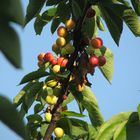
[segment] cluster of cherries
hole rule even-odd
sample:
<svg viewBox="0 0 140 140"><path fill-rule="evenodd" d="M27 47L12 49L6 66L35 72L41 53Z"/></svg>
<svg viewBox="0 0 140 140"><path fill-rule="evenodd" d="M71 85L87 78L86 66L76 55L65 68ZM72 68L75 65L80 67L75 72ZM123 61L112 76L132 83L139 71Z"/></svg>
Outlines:
<svg viewBox="0 0 140 140"><path fill-rule="evenodd" d="M99 66L104 66L106 64L106 60L105 56L102 55L98 57L95 55L91 55L89 58L89 64L94 67ZM91 46L95 49L101 49L103 45L103 42L101 38L98 37L93 39L90 41Z"/></svg>
<svg viewBox="0 0 140 140"><path fill-rule="evenodd" d="M74 29L75 25L75 22L71 19L70 19L65 22L65 26L62 26L58 27L57 32L58 37L55 43L54 45L53 43L52 49L56 54L60 54L60 57L56 58L51 52L44 53L40 53L38 56L38 65L39 67L43 66L46 62L48 62L52 65L52 69L54 73L58 73L61 72L61 68L66 68L66 67L68 63L68 59L61 55L61 49L66 48L67 46L67 50L69 54L73 53L74 51L71 44L67 41L67 37L70 31ZM94 68L97 66L104 66L106 62L106 58L103 56L90 55L90 56L88 59L88 63L90 66L92 70L89 70L89 73L93 73ZM88 45L92 46L95 49L101 49L103 45L103 42L101 38L97 37L98 38L93 38L90 40ZM46 101L50 107L56 104L57 102L57 96L53 95L47 95L46 100ZM57 138L61 138L64 134L64 130L61 128L60 127L56 127L54 131L54 135L55 134ZM94 10L91 8L89 8L86 14L87 19L88 18L91 18L95 16L95 10ZM45 114L45 119L47 122L51 122L52 116L51 111L47 111ZM68 97L64 96L64 100Z"/></svg>

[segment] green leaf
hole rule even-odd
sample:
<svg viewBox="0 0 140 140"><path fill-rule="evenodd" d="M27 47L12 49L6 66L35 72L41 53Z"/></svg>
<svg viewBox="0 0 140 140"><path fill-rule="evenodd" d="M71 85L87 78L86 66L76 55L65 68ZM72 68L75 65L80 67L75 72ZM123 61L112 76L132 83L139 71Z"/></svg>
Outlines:
<svg viewBox="0 0 140 140"><path fill-rule="evenodd" d="M26 117L29 123L38 123L39 121L39 124L42 120L42 117L41 116L37 114L32 114L34 115L30 115Z"/></svg>
<svg viewBox="0 0 140 140"><path fill-rule="evenodd" d="M24 96L28 91L35 83L29 83L24 87L23 88L15 97L14 96L13 102L16 107L17 107L22 103Z"/></svg>
<svg viewBox="0 0 140 140"><path fill-rule="evenodd" d="M66 70L68 71L64 71L64 72L60 74L57 74L55 75L61 78L67 78L69 76L70 72L71 71Z"/></svg>
<svg viewBox="0 0 140 140"><path fill-rule="evenodd" d="M18 36L14 29L8 24L7 23L3 23L1 24L0 33L0 49L5 56L9 61L14 66L17 68L21 68L21 57L20 44Z"/></svg>
<svg viewBox="0 0 140 140"><path fill-rule="evenodd" d="M29 0L29 3L27 8L25 21L25 25L29 22L40 13L41 10L44 5L46 0L40 0L42 1L38 0Z"/></svg>
<svg viewBox="0 0 140 140"><path fill-rule="evenodd" d="M131 112L127 112L125 113L120 113L120 114L115 116L108 121L103 124L100 128L97 135L95 140L101 140L103 139L112 140L114 133L118 127L119 127L122 122L123 124L123 122L128 120L132 113Z"/></svg>
<svg viewBox="0 0 140 140"><path fill-rule="evenodd" d="M36 34L36 35L40 35L43 29L43 27L49 22L44 21L40 15L38 15L34 23L34 27Z"/></svg>
<svg viewBox="0 0 140 140"><path fill-rule="evenodd" d="M57 12L57 8L55 7L51 8L50 7L47 11L47 15L51 17L54 17L55 16Z"/></svg>
<svg viewBox="0 0 140 140"><path fill-rule="evenodd" d="M87 139L91 140L95 140L95 137L97 133L96 127L95 129L92 125L88 124L89 134L89 138Z"/></svg>
<svg viewBox="0 0 140 140"><path fill-rule="evenodd" d="M83 137L88 135L88 127L87 123L81 120L73 118L63 118L59 120L57 124L57 126L62 128L64 130L65 134L69 136L70 138L77 139L83 138Z"/></svg>
<svg viewBox="0 0 140 140"><path fill-rule="evenodd" d="M108 81L110 84L111 82L113 77L114 71L114 57L110 49L106 48L102 48L101 52L103 49L104 53L104 57L106 58L106 64L104 66L100 67L99 67L101 71L104 76ZM97 53L96 51L95 54ZM102 52L101 53L102 55Z"/></svg>
<svg viewBox="0 0 140 140"><path fill-rule="evenodd" d="M140 16L140 1L138 0L131 0L131 2L138 16Z"/></svg>
<svg viewBox="0 0 140 140"><path fill-rule="evenodd" d="M74 140L71 138L67 135L63 136L60 140Z"/></svg>
<svg viewBox="0 0 140 140"><path fill-rule="evenodd" d="M35 100L35 98L37 94L37 92L38 94L41 89L42 89L43 85L43 82L39 83L40 82L35 82L34 85L31 86L30 89L29 88L24 97L23 103L23 107L26 112L28 112L29 109Z"/></svg>
<svg viewBox="0 0 140 140"><path fill-rule="evenodd" d="M85 108L88 111L89 115L91 121L93 126L95 127L99 127L103 122L103 118L101 114L98 106L97 101L90 88L86 86L85 85L85 89L81 92L83 93L79 93L78 90L77 92L74 85L72 88L71 86L71 91L72 93L79 102L81 102L81 103Z"/></svg>
<svg viewBox="0 0 140 140"><path fill-rule="evenodd" d="M139 117L139 121L140 119L140 103L137 108Z"/></svg>
<svg viewBox="0 0 140 140"><path fill-rule="evenodd" d="M20 25L23 25L24 20L22 8L21 1L19 0L13 0L15 1L11 0L6 0L2 2L1 1L0 8L0 19L5 21L9 21L7 22L11 21L16 23Z"/></svg>
<svg viewBox="0 0 140 140"><path fill-rule="evenodd" d="M12 130L24 139L26 139L26 131L25 126L23 122L22 118L21 118L19 113L14 106L6 97L0 96L0 121L1 121L6 125Z"/></svg>
<svg viewBox="0 0 140 140"><path fill-rule="evenodd" d="M117 128L114 133L113 140L127 140L125 139L129 140L133 139L135 140L139 140L140 138L139 131L140 133L139 129L140 131L140 125L138 119L138 114L136 113L132 113L127 121L122 122Z"/></svg>
<svg viewBox="0 0 140 140"><path fill-rule="evenodd" d="M82 12L80 8L79 3L78 3L74 0L72 0L72 9L73 13L76 18L77 19L81 17Z"/></svg>
<svg viewBox="0 0 140 140"><path fill-rule="evenodd" d="M56 14L57 8L51 8L49 9L44 12L43 12L42 16L40 15L38 15L36 19L34 24L34 28L36 32L36 34L39 34L40 35L42 31L44 26L50 22L54 17Z"/></svg>
<svg viewBox="0 0 140 140"><path fill-rule="evenodd" d="M41 69L40 69L36 71L34 71L24 76L21 81L20 84L22 84L35 80L49 75L49 73Z"/></svg>
<svg viewBox="0 0 140 140"><path fill-rule="evenodd" d="M100 5L100 10L102 14L103 18L105 21L109 31L116 44L119 45L119 42L120 38L123 28L123 21L114 11L112 7L115 5L113 3L111 6L111 4L107 6L105 6L101 4Z"/></svg>
<svg viewBox="0 0 140 140"><path fill-rule="evenodd" d="M65 111L61 112L62 117L63 116L67 116L80 117L85 117L85 115L77 113L78 112L68 111Z"/></svg>
<svg viewBox="0 0 140 140"><path fill-rule="evenodd" d="M104 25L102 21L98 15L96 21L96 22L99 29L99 30L104 31L105 31Z"/></svg>
<svg viewBox="0 0 140 140"><path fill-rule="evenodd" d="M35 114L43 110L44 106L43 108L43 105L42 105L38 103L39 104L36 104L34 108L34 112Z"/></svg>
<svg viewBox="0 0 140 140"><path fill-rule="evenodd" d="M40 128L40 132L42 137L44 137L47 129L48 128L48 124L44 123L46 124L42 124Z"/></svg>
<svg viewBox="0 0 140 140"><path fill-rule="evenodd" d="M127 9L129 10L125 10L122 19L123 17L123 19L127 25L133 33L135 36L140 36L140 21L138 17L135 12L131 9Z"/></svg>
<svg viewBox="0 0 140 140"><path fill-rule="evenodd" d="M60 23L60 19L58 18L54 18L51 25L51 33L54 34L54 33L58 27Z"/></svg>

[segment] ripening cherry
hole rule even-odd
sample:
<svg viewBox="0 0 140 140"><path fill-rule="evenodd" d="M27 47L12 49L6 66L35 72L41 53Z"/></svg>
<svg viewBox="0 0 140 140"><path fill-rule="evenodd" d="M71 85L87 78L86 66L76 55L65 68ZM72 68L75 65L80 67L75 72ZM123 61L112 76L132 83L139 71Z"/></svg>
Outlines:
<svg viewBox="0 0 140 140"><path fill-rule="evenodd" d="M65 68L68 62L68 59L63 59L62 63L59 65L64 68L64 66Z"/></svg>
<svg viewBox="0 0 140 140"><path fill-rule="evenodd" d="M49 52L45 54L44 57L44 61L47 62L51 62L54 58L53 54Z"/></svg>
<svg viewBox="0 0 140 140"><path fill-rule="evenodd" d="M54 65L52 69L54 73L56 73L60 72L60 65Z"/></svg>
<svg viewBox="0 0 140 140"><path fill-rule="evenodd" d="M47 122L51 122L52 116L52 114L48 112L46 113L45 114L45 119Z"/></svg>
<svg viewBox="0 0 140 140"><path fill-rule="evenodd" d="M93 39L92 38L91 43L92 47L96 49L100 49L103 45L103 42L101 38L98 37Z"/></svg>
<svg viewBox="0 0 140 140"><path fill-rule="evenodd" d="M98 58L99 62L99 66L104 66L106 63L106 58L103 56L99 56Z"/></svg>
<svg viewBox="0 0 140 140"><path fill-rule="evenodd" d="M87 10L86 16L87 18L91 18L95 16L96 13L94 9L90 8Z"/></svg>
<svg viewBox="0 0 140 140"><path fill-rule="evenodd" d="M99 62L99 60L97 56L94 55L89 58L89 63L90 65L96 67L94 66L98 66Z"/></svg>
<svg viewBox="0 0 140 140"><path fill-rule="evenodd" d="M75 25L75 22L71 19L67 20L65 23L65 27L69 30L70 30L74 29Z"/></svg>
<svg viewBox="0 0 140 140"><path fill-rule="evenodd" d="M65 27L64 26L60 26L57 30L57 35L60 37L66 37L67 35L67 31Z"/></svg>
<svg viewBox="0 0 140 140"><path fill-rule="evenodd" d="M66 43L66 41L64 37L60 37L56 40L56 44L59 46L63 47Z"/></svg>
<svg viewBox="0 0 140 140"><path fill-rule="evenodd" d="M38 61L42 61L43 63L44 59L45 53L40 53L38 56Z"/></svg>
<svg viewBox="0 0 140 140"><path fill-rule="evenodd" d="M50 62L52 65L56 65L57 64L57 60L55 59L54 59Z"/></svg>
<svg viewBox="0 0 140 140"><path fill-rule="evenodd" d="M64 134L64 130L62 128L58 127L57 126L54 130L54 133L57 138L61 138Z"/></svg>
<svg viewBox="0 0 140 140"><path fill-rule="evenodd" d="M64 100L68 99L67 98L66 94L65 96L64 94L62 98L64 99L62 100Z"/></svg>
<svg viewBox="0 0 140 140"><path fill-rule="evenodd" d="M66 58L62 57L59 57L57 60L57 64L60 65L61 65L62 61Z"/></svg>

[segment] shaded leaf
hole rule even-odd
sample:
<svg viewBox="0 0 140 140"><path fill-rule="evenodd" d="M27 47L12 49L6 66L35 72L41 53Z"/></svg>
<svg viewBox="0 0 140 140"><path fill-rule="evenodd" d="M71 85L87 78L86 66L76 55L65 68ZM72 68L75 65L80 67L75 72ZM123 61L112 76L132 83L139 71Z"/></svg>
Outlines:
<svg viewBox="0 0 140 140"><path fill-rule="evenodd" d="M89 37L89 38L96 37L98 33L97 26L95 18L92 19L92 20L88 18L86 18L85 23L83 27L83 31L87 33Z"/></svg>
<svg viewBox="0 0 140 140"><path fill-rule="evenodd" d="M7 22L11 21L20 24L18 25L23 25L24 20L22 8L21 1L19 0L13 0L15 1L11 0L6 0L2 2L1 1L0 8L0 19L5 21L9 21Z"/></svg>
<svg viewBox="0 0 140 140"><path fill-rule="evenodd" d="M140 16L140 1L138 0L131 0L131 2L138 16Z"/></svg>
<svg viewBox="0 0 140 140"><path fill-rule="evenodd" d="M34 109L34 113L37 113L43 110L44 106L43 108L43 105L42 105L38 103L38 104L35 105Z"/></svg>
<svg viewBox="0 0 140 140"><path fill-rule="evenodd" d="M77 113L78 112L68 111L65 111L61 112L62 117L63 116L67 116L80 117L85 117L85 115Z"/></svg>
<svg viewBox="0 0 140 140"><path fill-rule="evenodd" d="M46 5L47 6L57 5L58 4L62 1L65 1L63 0L47 0Z"/></svg>
<svg viewBox="0 0 140 140"><path fill-rule="evenodd" d="M41 69L40 69L36 71L34 71L24 76L21 81L20 84L22 84L35 80L39 78L44 77L49 75L49 73Z"/></svg>
<svg viewBox="0 0 140 140"><path fill-rule="evenodd" d="M32 114L34 115L30 115L26 117L28 121L28 123L37 123L42 121L42 117L41 116L37 114Z"/></svg>
<svg viewBox="0 0 140 140"><path fill-rule="evenodd" d="M34 27L36 34L36 35L40 35L43 29L43 27L49 22L44 21L40 15L38 15L34 23Z"/></svg>
<svg viewBox="0 0 140 140"><path fill-rule="evenodd" d="M46 0L40 0L42 1L38 0L29 0L29 3L27 8L25 21L25 25L31 20L38 15L42 8L45 3Z"/></svg>
<svg viewBox="0 0 140 140"><path fill-rule="evenodd" d="M60 23L60 19L58 18L54 18L51 25L51 33L53 34L56 30L58 27Z"/></svg>
<svg viewBox="0 0 140 140"><path fill-rule="evenodd" d="M23 107L26 112L28 112L29 109L35 100L36 95L37 97L37 93L40 93L38 92L42 89L43 85L43 82L39 83L40 82L35 82L35 84L30 87L26 93L24 97L23 103Z"/></svg>
<svg viewBox="0 0 140 140"><path fill-rule="evenodd" d="M12 64L17 68L21 68L21 57L20 44L18 36L14 29L8 24L7 23L3 23L1 24L0 33L0 49L5 56L11 64Z"/></svg>
<svg viewBox="0 0 140 140"><path fill-rule="evenodd" d="M72 0L72 9L73 13L76 18L77 19L81 17L82 12L79 5L79 2L77 2L74 0Z"/></svg>
<svg viewBox="0 0 140 140"><path fill-rule="evenodd" d="M19 113L14 106L6 97L0 96L0 120L12 130L24 139L26 139L26 131L25 126L23 122L22 118L21 118Z"/></svg>
<svg viewBox="0 0 140 140"><path fill-rule="evenodd" d="M66 1L61 1L58 6L57 9L57 16L60 18L61 22L65 23L65 21L69 19L71 15L70 16L71 10L70 4L65 2Z"/></svg>
<svg viewBox="0 0 140 140"><path fill-rule="evenodd" d="M29 83L24 87L23 88L15 97L14 96L13 102L16 107L17 107L22 103L24 96L27 92L35 83Z"/></svg>
<svg viewBox="0 0 140 140"><path fill-rule="evenodd" d="M100 6L101 6L100 10L105 21L109 31L116 44L119 45L119 42L120 38L123 28L123 20L115 13L113 9L110 8L113 7L113 3L112 5L105 6L101 4Z"/></svg>

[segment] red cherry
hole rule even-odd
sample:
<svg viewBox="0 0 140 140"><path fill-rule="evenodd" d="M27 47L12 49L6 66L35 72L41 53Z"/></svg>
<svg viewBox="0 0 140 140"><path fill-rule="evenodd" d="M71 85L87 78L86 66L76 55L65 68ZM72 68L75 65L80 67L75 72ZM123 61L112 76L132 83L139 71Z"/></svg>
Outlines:
<svg viewBox="0 0 140 140"><path fill-rule="evenodd" d="M66 94L65 96L64 94L62 98L64 99L62 100L64 100L68 99L67 98Z"/></svg>
<svg viewBox="0 0 140 140"><path fill-rule="evenodd" d="M97 57L94 55L90 57L89 60L90 65L95 67L96 66L100 63L99 62L98 57Z"/></svg>
<svg viewBox="0 0 140 140"><path fill-rule="evenodd" d="M51 62L52 65L57 65L57 60L55 59L54 58Z"/></svg>
<svg viewBox="0 0 140 140"><path fill-rule="evenodd" d="M106 58L103 56L99 56L98 58L99 62L99 66L104 66L106 63Z"/></svg>
<svg viewBox="0 0 140 140"><path fill-rule="evenodd" d="M49 52L45 54L44 59L45 62L51 62L54 58L53 54Z"/></svg>
<svg viewBox="0 0 140 140"><path fill-rule="evenodd" d="M94 9L90 8L87 10L86 16L87 18L91 18L95 16L96 13Z"/></svg>
<svg viewBox="0 0 140 140"><path fill-rule="evenodd" d="M96 48L94 49L99 49L103 46L103 42L101 38L98 37L93 39L92 38L91 43L92 47Z"/></svg>
<svg viewBox="0 0 140 140"><path fill-rule="evenodd" d="M68 63L68 59L63 59L63 60L60 66L62 67L66 67L67 63Z"/></svg>
<svg viewBox="0 0 140 140"><path fill-rule="evenodd" d="M64 59L64 57L59 57L57 60L58 65L62 66L61 65L61 64Z"/></svg>

